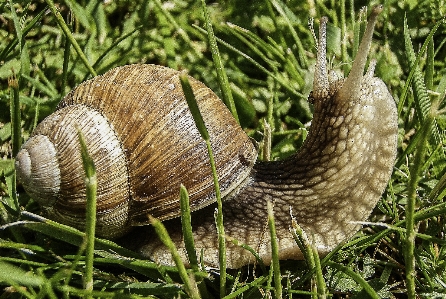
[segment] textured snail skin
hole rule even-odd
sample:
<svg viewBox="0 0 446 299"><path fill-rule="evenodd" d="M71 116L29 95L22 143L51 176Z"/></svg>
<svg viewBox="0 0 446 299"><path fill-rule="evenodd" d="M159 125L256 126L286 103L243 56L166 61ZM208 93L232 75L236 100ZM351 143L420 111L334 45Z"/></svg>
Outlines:
<svg viewBox="0 0 446 299"><path fill-rule="evenodd" d="M395 103L386 86L379 78L373 77L373 64L364 76L363 71L370 45L374 24L380 8L376 7L373 12L358 53L348 78L330 82L326 69L325 42L325 17L321 22L320 38L312 98L314 106L314 116L308 137L299 152L284 161L265 162L255 164L248 185L233 198L223 202L225 234L255 249L266 264L271 263L270 238L267 223L267 201L273 202L280 259L301 259L302 255L289 231L292 215L302 227L321 255L327 254L330 250L353 235L361 227L357 222L366 220L379 199L390 177L396 156L397 140L397 115ZM211 206L192 215L194 236L197 253L204 252L203 257L205 264L218 266L218 246L214 216L215 206ZM148 237L140 248L142 253L160 263L171 264L171 257L161 243L152 237ZM227 259L229 268L237 268L255 261L254 256L246 250L227 241ZM166 225L170 234L186 261L187 257L177 221L169 221Z"/></svg>

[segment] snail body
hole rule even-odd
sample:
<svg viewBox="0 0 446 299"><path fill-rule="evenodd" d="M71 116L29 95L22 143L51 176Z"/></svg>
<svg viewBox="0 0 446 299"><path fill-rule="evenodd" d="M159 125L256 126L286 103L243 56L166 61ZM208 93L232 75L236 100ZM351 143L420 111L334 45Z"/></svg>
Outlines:
<svg viewBox="0 0 446 299"><path fill-rule="evenodd" d="M314 116L308 136L300 150L285 161L255 162L257 154L254 146L215 95L201 83L192 79L192 87L211 137L217 167L220 186L224 197L223 208L226 235L254 248L267 265L271 259L269 235L267 229L267 201L273 204L281 260L303 258L289 230L292 217L301 225L321 254L325 254L340 243L349 238L358 230L360 221L367 219L380 197L390 177L396 155L397 139L397 114L394 101L384 83L373 75L373 65L363 74L375 24L380 8L375 8L349 75L346 79L330 80L326 65L326 18L321 19L320 35L313 90L310 99L314 106ZM114 164L97 169L97 174L108 173L104 179L125 188L121 195L110 182L102 184L98 176L98 193L105 191L106 196L98 199L99 234L114 237L124 234L133 226L146 223L147 213L164 221L170 235L183 257L187 261L180 225L177 219L167 220L179 215L178 191L181 183L185 185L190 193L192 210L201 210L192 214L192 224L197 252L203 252L203 261L209 265L218 265L218 242L214 219L214 192L207 153L190 114L178 80L179 72L153 65L132 65L114 69L77 87L61 102L53 120L43 121L17 156L16 163L19 178L32 197L44 204L50 217L81 228L85 212L84 192L74 195L67 190L73 185L82 190L82 165L76 166L76 170L62 170L42 177L34 173L56 166L61 167L59 150L77 142L77 127L87 136L91 130L91 145L87 148L98 147L90 152L97 167L106 160L111 160ZM139 251L144 255L163 264L172 264L170 254L154 234L139 231ZM255 261L251 253L228 242L227 253L228 268L236 268ZM67 127L68 119L61 115L67 109L73 109L73 137L55 141ZM33 161L34 147L44 139L43 148L49 148L45 163ZM106 120L83 121L83 115L92 111ZM51 181L38 195L32 184L40 184L49 177ZM108 126L112 131L100 138L97 130ZM123 200L110 203L114 191ZM69 153L75 161L82 159L75 157L77 149ZM94 152L106 157L95 160ZM61 179L63 171L67 173L67 179ZM52 195L48 198L38 198L48 193Z"/></svg>

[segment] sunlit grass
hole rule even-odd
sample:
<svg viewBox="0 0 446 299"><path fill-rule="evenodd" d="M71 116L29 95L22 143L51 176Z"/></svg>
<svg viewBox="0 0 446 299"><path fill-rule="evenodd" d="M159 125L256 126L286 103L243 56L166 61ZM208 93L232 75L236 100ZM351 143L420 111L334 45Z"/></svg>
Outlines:
<svg viewBox="0 0 446 299"><path fill-rule="evenodd" d="M69 90L96 73L100 74L116 66L135 63L154 63L181 70L202 81L218 94L222 94L207 35L201 1L114 1L56 2L53 8L50 1L8 1L0 2L0 155L0 226L0 284L5 292L24 298L45 297L54 298L78 296L138 298L151 295L163 298L183 296L219 297L224 291L230 299L240 295L245 298L274 297L281 293L285 297L318 297L317 291L342 297L398 297L403 294L428 298L446 296L446 278L445 203L446 161L444 151L446 68L445 62L446 26L441 20L446 11L441 0L419 3L386 1L375 31L371 57L377 60L376 75L384 80L397 103L399 115L399 142L398 155L391 181L367 224L355 237L327 257L314 261L310 251L306 261L280 261L275 269L261 265L228 271L222 291L218 269L206 269L206 274L194 261L194 268L178 272L178 268L162 266L140 258L137 254L111 241L96 238L92 269L93 291L84 288L85 268L89 262L82 248L84 233L38 216L39 208L15 182L13 154L41 119L50 113ZM306 97L311 90L314 60L316 51L308 23L309 17L315 17L315 28L321 15L328 15L330 22L328 28L328 50L332 69L349 70L364 26L365 15L355 1L343 2L289 2L273 1L228 1L206 5L227 79L224 93L231 92L240 122L248 134L258 141L262 141L264 118L272 129L271 158L280 159L296 151L305 139L312 109Z"/></svg>

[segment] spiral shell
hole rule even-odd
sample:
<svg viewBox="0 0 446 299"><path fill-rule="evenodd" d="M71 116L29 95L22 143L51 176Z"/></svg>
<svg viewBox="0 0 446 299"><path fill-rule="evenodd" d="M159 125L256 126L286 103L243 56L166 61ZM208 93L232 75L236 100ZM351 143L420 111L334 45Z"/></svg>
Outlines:
<svg viewBox="0 0 446 299"><path fill-rule="evenodd" d="M206 146L197 129L185 100L179 80L180 72L164 67L152 65L130 65L117 68L83 83L70 92L59 105L56 112L49 116L37 127L16 158L18 176L26 191L43 206L50 218L80 228L84 226L85 212L85 196L84 177L77 131L81 130L86 140L88 149L97 169L98 190L97 207L97 233L105 237L117 237L126 232L130 227L147 223L149 214L162 220L179 216L179 184L185 185L189 192L192 212L216 201L211 169ZM191 78L190 82L211 138L222 196L229 196L244 186L257 155L256 148L218 97L202 83Z"/></svg>

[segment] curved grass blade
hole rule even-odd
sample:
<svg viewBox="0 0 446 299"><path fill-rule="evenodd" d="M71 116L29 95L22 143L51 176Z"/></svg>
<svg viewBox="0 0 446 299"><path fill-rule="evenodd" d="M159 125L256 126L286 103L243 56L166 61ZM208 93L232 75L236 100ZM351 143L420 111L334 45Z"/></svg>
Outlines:
<svg viewBox="0 0 446 299"><path fill-rule="evenodd" d="M194 244L194 240L192 230L190 210L189 197L186 187L181 183L180 190L180 199L181 215L181 219L184 241L191 268L198 273L198 261L196 253Z"/></svg>
<svg viewBox="0 0 446 299"><path fill-rule="evenodd" d="M348 267L339 264L334 262L329 261L327 264L329 266L343 272L349 276L362 287L367 294L373 299L379 299L381 298L376 292L370 285L367 281L366 281L358 274Z"/></svg>
<svg viewBox="0 0 446 299"><path fill-rule="evenodd" d="M58 10L55 6L52 0L45 0L56 19L58 23L65 35L70 41L80 58L92 76L96 76L97 74L96 72L90 64L87 58L80 47L76 40L72 34L68 26L65 22L63 18Z"/></svg>
<svg viewBox="0 0 446 299"><path fill-rule="evenodd" d="M179 253L178 252L174 244L169 236L167 231L164 226L160 221L153 217L149 215L149 219L151 224L155 229L160 239L163 243L168 249L172 256L173 261L178 269L178 273L180 276L185 286L186 291L190 297L196 299L200 298L200 297L194 276L189 276L187 272L184 264Z"/></svg>
<svg viewBox="0 0 446 299"><path fill-rule="evenodd" d="M205 0L202 0L202 5L205 19L205 23L208 37L208 40L211 51L214 64L214 68L216 71L219 84L222 94L223 100L226 105L227 106L238 123L240 123L230 87L226 72L224 70L224 66L221 59L216 40L213 30L209 15L207 10Z"/></svg>
<svg viewBox="0 0 446 299"><path fill-rule="evenodd" d="M225 232L223 222L222 201L216 168L209 135L200 112L194 95L186 74L180 74L180 80L184 94L193 117L199 131L206 144L212 170L217 202L217 218L216 216L219 251L220 281L220 296L223 297L226 291L226 247Z"/></svg>
<svg viewBox="0 0 446 299"><path fill-rule="evenodd" d="M85 289L90 292L93 291L93 270L94 254L95 238L96 216L97 183L96 170L93 161L88 152L85 140L80 130L78 130L78 135L81 148L81 153L85 174L86 194L87 198L86 217L86 250L85 285ZM87 298L93 298L90 294Z"/></svg>
<svg viewBox="0 0 446 299"><path fill-rule="evenodd" d="M278 251L279 251L276 231L274 217L273 209L273 205L271 201L267 201L268 219L268 224L270 233L272 258L272 263L274 280L275 296L278 299L282 298L282 284L281 280L282 278L280 270L279 255Z"/></svg>

